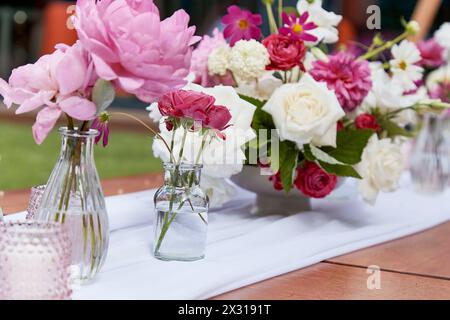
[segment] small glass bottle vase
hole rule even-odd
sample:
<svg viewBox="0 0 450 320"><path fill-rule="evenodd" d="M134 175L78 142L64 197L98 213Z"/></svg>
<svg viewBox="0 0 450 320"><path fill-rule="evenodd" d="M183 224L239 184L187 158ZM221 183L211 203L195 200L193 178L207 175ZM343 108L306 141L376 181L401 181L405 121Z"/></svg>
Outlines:
<svg viewBox="0 0 450 320"><path fill-rule="evenodd" d="M164 184L156 193L154 197L155 207L154 238L154 256L160 260L173 261L193 261L203 259L205 255L207 235L208 215L209 201L207 196L200 187L201 166L184 164L178 165L167 163L164 166Z"/></svg>
<svg viewBox="0 0 450 320"><path fill-rule="evenodd" d="M449 158L450 153L449 145L446 141L444 132L443 119L433 114L428 114L425 116L423 128L416 141L413 153L411 159L410 170L413 183L416 190L422 193L435 194L443 192L446 188L450 173Z"/></svg>
<svg viewBox="0 0 450 320"><path fill-rule="evenodd" d="M51 222L60 222L66 225L72 242L71 268L74 279L80 283L89 283L99 271L103 264L107 253L109 238L109 226L104 197L94 160L93 151L94 140L99 131L93 130L81 133L62 128L59 131L62 138L62 145L59 159L50 177L35 217L36 220Z"/></svg>

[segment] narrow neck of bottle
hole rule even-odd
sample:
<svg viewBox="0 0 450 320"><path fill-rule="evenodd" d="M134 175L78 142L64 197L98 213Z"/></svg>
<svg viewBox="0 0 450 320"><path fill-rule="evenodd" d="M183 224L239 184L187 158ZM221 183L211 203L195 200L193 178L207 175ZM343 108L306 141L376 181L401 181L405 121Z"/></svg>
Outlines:
<svg viewBox="0 0 450 320"><path fill-rule="evenodd" d="M180 188L190 188L200 185L201 171L202 166L198 165L191 165L183 164L177 165L169 163L165 163L164 166L164 179L165 185Z"/></svg>
<svg viewBox="0 0 450 320"><path fill-rule="evenodd" d="M93 160L93 154L94 138L98 135L98 131L94 130L90 130L86 132L81 133L74 130L69 130L66 128L62 128L58 131L61 135L61 152L60 156L62 159L71 160L71 161L84 159L85 161L89 161Z"/></svg>

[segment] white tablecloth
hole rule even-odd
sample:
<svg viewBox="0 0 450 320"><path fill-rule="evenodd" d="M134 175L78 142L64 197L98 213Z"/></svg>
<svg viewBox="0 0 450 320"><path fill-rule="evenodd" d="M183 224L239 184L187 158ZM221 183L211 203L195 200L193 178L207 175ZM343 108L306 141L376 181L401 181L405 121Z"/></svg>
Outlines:
<svg viewBox="0 0 450 320"><path fill-rule="evenodd" d="M236 199L220 210L210 214L207 255L206 260L195 262L164 262L154 259L151 253L153 209L152 198L154 190L106 198L111 226L111 237L109 253L103 269L94 283L77 289L74 294L74 299L205 299L244 286L317 263L323 260L424 230L450 220L450 192L437 196L424 196L412 191L408 179L404 179L402 189L394 193L381 195L376 205L372 207L359 200L356 194L352 199L332 199L313 202L313 211L290 216L275 215L260 217L248 213L255 196L243 191ZM340 192L356 192L351 183L347 183ZM22 214L8 217L12 219L23 218Z"/></svg>

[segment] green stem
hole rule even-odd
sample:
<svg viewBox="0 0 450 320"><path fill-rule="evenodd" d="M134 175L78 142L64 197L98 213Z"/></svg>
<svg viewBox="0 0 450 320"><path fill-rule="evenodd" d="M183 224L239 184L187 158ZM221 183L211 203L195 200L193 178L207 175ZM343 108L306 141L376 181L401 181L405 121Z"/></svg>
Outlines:
<svg viewBox="0 0 450 320"><path fill-rule="evenodd" d="M370 51L363 55L358 58L360 60L367 60L377 56L384 51L391 48L396 44L405 39L410 35L410 33L405 31L405 32L400 35L394 39L390 41L388 41L383 45Z"/></svg>
<svg viewBox="0 0 450 320"><path fill-rule="evenodd" d="M278 30L276 22L274 16L271 4L270 3L266 3L266 7L269 23L271 33L274 34L278 33Z"/></svg>
<svg viewBox="0 0 450 320"><path fill-rule="evenodd" d="M165 140L159 133L154 130L149 126L143 122L143 121L136 117L128 114L126 113L119 112L115 112L110 114L112 115L110 116L117 115L127 117L136 121L139 123L152 133L162 140L165 146L169 152L171 158L173 162L174 164L175 162L175 160L173 155L172 150L169 146Z"/></svg>
<svg viewBox="0 0 450 320"><path fill-rule="evenodd" d="M72 117L71 117L67 114L65 114L67 118L68 124L68 129L70 130L74 130L74 122Z"/></svg>
<svg viewBox="0 0 450 320"><path fill-rule="evenodd" d="M278 0L278 13L279 23L279 27L282 27L283 25L282 17L283 7L283 0Z"/></svg>

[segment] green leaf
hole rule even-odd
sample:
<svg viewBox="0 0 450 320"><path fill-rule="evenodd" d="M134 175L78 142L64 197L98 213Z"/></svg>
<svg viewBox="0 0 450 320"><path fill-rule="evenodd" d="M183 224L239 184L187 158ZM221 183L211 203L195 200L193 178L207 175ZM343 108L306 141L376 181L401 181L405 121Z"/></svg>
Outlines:
<svg viewBox="0 0 450 320"><path fill-rule="evenodd" d="M285 191L288 192L291 190L294 182L295 175L295 171L297 167L298 157L300 152L294 143L288 141L280 142L280 147L279 149L280 153L279 157L280 161L280 175L282 184Z"/></svg>
<svg viewBox="0 0 450 320"><path fill-rule="evenodd" d="M345 164L351 165L355 165L360 162L363 151L372 135L375 133L371 130L350 130L348 129L339 131L337 135L337 148L326 147L321 149L333 158Z"/></svg>
<svg viewBox="0 0 450 320"><path fill-rule="evenodd" d="M312 154L310 145L308 144L309 145L304 145L304 149L303 152L306 160L311 161L309 162L314 162L316 159L313 154Z"/></svg>
<svg viewBox="0 0 450 320"><path fill-rule="evenodd" d="M319 162L320 166L327 172L334 175L342 177L351 177L359 179L363 178L359 175L359 174L352 166L346 165L336 165L330 164L320 161Z"/></svg>
<svg viewBox="0 0 450 320"><path fill-rule="evenodd" d="M267 101L262 101L254 98L243 95L240 95L240 98L252 104L252 105L256 106L256 109L253 118L252 127L256 130L258 135L258 130L263 129L268 129L266 130L275 129L275 125L274 123L271 115L264 111L262 109L266 102ZM270 139L270 137L267 138Z"/></svg>
<svg viewBox="0 0 450 320"><path fill-rule="evenodd" d="M401 127L391 120L383 118L378 118L377 120L381 127L387 132L389 137L401 136L408 137L413 137L414 135L413 133Z"/></svg>
<svg viewBox="0 0 450 320"><path fill-rule="evenodd" d="M310 145L310 148L311 152L315 159L316 159L323 162L334 165L343 165L343 163L330 156L330 155L326 153L320 149L312 145Z"/></svg>
<svg viewBox="0 0 450 320"><path fill-rule="evenodd" d="M107 109L111 105L115 98L115 91L113 85L108 80L99 79L95 84L93 90L92 96L92 100L97 108L97 115L98 115Z"/></svg>

